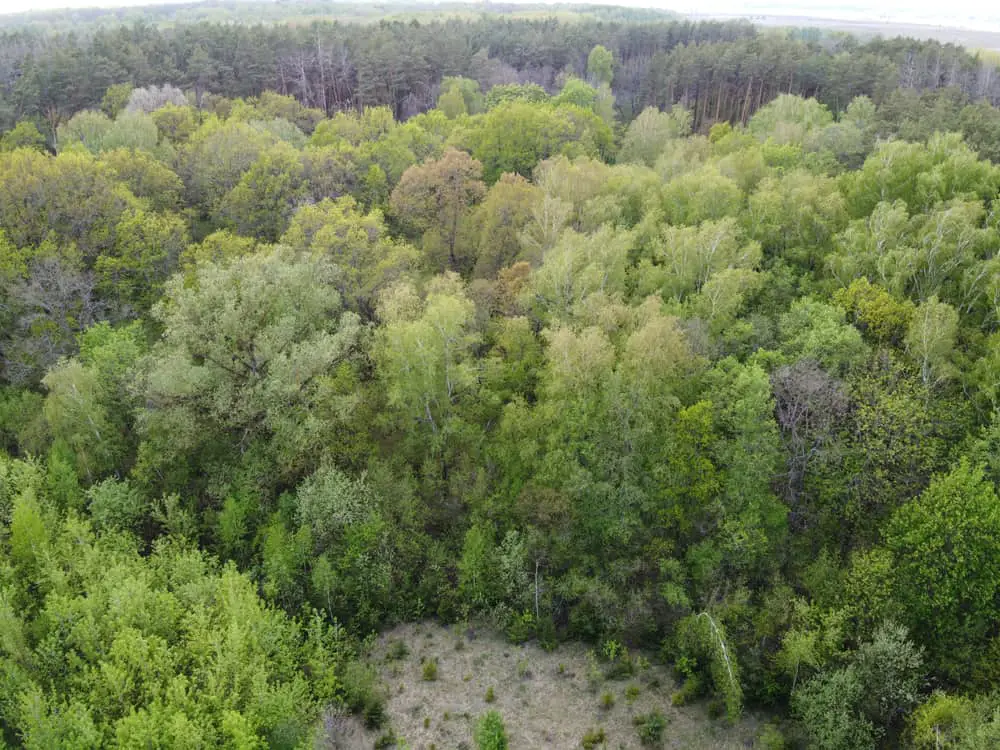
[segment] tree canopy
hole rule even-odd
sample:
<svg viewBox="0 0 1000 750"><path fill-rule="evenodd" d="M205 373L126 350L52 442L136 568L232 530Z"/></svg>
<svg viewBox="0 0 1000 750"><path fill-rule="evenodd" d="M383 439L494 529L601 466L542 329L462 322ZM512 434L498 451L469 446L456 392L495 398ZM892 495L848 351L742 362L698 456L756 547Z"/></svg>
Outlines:
<svg viewBox="0 0 1000 750"><path fill-rule="evenodd" d="M587 641L608 669L639 669L639 649L672 666L679 681L675 703L707 699L712 715L768 714L794 747L995 747L1000 676L1000 253L997 150L999 78L987 57L933 42L759 32L747 23L693 23L597 8L571 22L514 15L369 23L97 25L80 34L26 27L0 36L0 745L28 747L305 747L316 741L321 715L381 724L386 696L362 662L370 634L398 622L432 617L451 624L486 619L520 641ZM507 736L495 716L481 737Z"/></svg>

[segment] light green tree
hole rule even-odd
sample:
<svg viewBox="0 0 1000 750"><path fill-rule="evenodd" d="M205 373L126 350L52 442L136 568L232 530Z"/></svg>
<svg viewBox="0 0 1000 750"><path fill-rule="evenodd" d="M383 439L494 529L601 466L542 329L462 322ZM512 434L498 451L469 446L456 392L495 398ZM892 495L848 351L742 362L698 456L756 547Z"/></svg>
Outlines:
<svg viewBox="0 0 1000 750"><path fill-rule="evenodd" d="M345 304L351 309L367 317L373 317L379 292L416 271L420 264L419 255L413 247L391 237L382 214L378 209L364 214L355 200L347 196L334 201L328 200L299 207L280 241L290 247L331 263L335 274L335 285Z"/></svg>
<svg viewBox="0 0 1000 750"><path fill-rule="evenodd" d="M729 269L754 270L763 258L758 242L746 242L735 218L729 217L717 221L707 221L696 227L682 227L666 226L649 244L650 259L640 265L637 275L638 292L643 293L660 292L665 298L676 297L681 298L701 290L713 274Z"/></svg>
<svg viewBox="0 0 1000 750"><path fill-rule="evenodd" d="M600 293L611 297L624 295L629 251L634 241L633 234L606 226L591 235L582 235L572 230L566 230L555 245L545 253L542 264L532 279L530 294L557 318L567 320L575 307L580 304L590 295Z"/></svg>
<svg viewBox="0 0 1000 750"><path fill-rule="evenodd" d="M748 125L748 131L761 140L769 139L779 144L793 144L801 146L814 131L819 130L832 124L834 119L827 107L812 99L805 99L793 95L785 94L779 96L756 113L751 119Z"/></svg>
<svg viewBox="0 0 1000 750"><path fill-rule="evenodd" d="M473 115L481 113L485 107L485 98L477 81L467 78L445 76L441 83L441 93L439 97L437 106L450 120L464 114Z"/></svg>
<svg viewBox="0 0 1000 750"><path fill-rule="evenodd" d="M954 370L950 360L954 349L959 322L959 316L954 308L933 296L925 302L917 307L908 328L905 341L907 349L919 366L922 382L929 388L939 385L953 375Z"/></svg>
<svg viewBox="0 0 1000 750"><path fill-rule="evenodd" d="M46 148L45 138L34 123L27 120L23 120L10 130L0 136L0 151L12 151L19 148L27 148L42 151Z"/></svg>
<svg viewBox="0 0 1000 750"><path fill-rule="evenodd" d="M286 229L290 218L297 205L304 197L306 190L303 178L303 166L299 153L293 148L282 142L268 147L241 177L235 187L223 197L219 210L226 223L241 234L272 242L277 240Z"/></svg>
<svg viewBox="0 0 1000 750"><path fill-rule="evenodd" d="M141 387L146 406L140 414L141 460L145 471L156 471L158 466L188 466L192 473L219 451L231 461L255 447L278 473L294 472L301 461L322 448L316 443L325 423L315 412L328 393L328 377L351 356L359 340L360 322L355 313L344 312L334 285L334 269L323 259L298 258L288 250L277 249L238 257L226 265L204 264L196 266L190 279L177 275L168 282L163 299L153 310L153 317L164 327L164 337L150 355Z"/></svg>
<svg viewBox="0 0 1000 750"><path fill-rule="evenodd" d="M81 479L92 482L122 466L128 465L134 446L133 428L134 410L138 404L130 388L136 365L147 349L140 325L134 323L118 329L102 323L88 329L80 336L80 352L77 358L65 360L49 371L42 382L48 391L44 409L46 422L54 440L68 447L75 459L75 471Z"/></svg>
<svg viewBox="0 0 1000 750"><path fill-rule="evenodd" d="M661 204L664 216L669 223L676 225L695 225L708 220L716 220L737 214L743 201L743 195L736 183L724 176L713 166L707 166L698 170L677 176L664 185L662 191Z"/></svg>
<svg viewBox="0 0 1000 750"><path fill-rule="evenodd" d="M664 112L649 106L630 123L625 133L617 159L619 163L634 162L653 166L659 157L669 145L671 141L690 135L693 118L691 112L677 105L668 112Z"/></svg>
<svg viewBox="0 0 1000 750"><path fill-rule="evenodd" d="M474 305L467 296L459 278L454 273L432 279L425 298L421 299L411 284L403 283L390 288L383 294L378 315L383 324L377 336L375 354L387 391L389 405L398 410L404 423L424 425L435 435L444 427L460 399L474 390L476 384L474 359L471 355L479 339L474 327Z"/></svg>
<svg viewBox="0 0 1000 750"><path fill-rule="evenodd" d="M132 316L145 312L159 299L165 282L177 267L181 255L187 243L187 229L182 219L175 214L140 210L127 210L115 228L115 244L109 251L101 254L94 264L98 287L105 299L120 316Z"/></svg>
<svg viewBox="0 0 1000 750"><path fill-rule="evenodd" d="M588 76L598 84L611 85L614 74L614 60L613 55L608 49L601 45L596 45L590 52L588 56L587 67Z"/></svg>

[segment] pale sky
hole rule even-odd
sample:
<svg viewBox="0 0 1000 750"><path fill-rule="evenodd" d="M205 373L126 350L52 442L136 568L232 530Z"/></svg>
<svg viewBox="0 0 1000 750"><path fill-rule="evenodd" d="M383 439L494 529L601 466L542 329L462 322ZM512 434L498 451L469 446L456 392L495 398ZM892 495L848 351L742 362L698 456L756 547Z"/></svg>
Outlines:
<svg viewBox="0 0 1000 750"><path fill-rule="evenodd" d="M0 0L0 13L14 13L28 11L41 11L68 8L114 7L137 6L155 4L163 4L171 2L178 2L182 0L156 0L152 2L148 0Z"/></svg>
<svg viewBox="0 0 1000 750"><path fill-rule="evenodd" d="M1000 6L986 0L953 0L944 4L939 0L880 0L866 3L860 0L732 0L596 0L602 4L613 4L640 7L660 7L687 14L723 14L739 16L756 15L810 16L843 20L878 20L943 25L1000 31ZM151 4L149 0L0 0L0 13L11 13L29 10L46 10L63 8L136 6ZM156 0L156 2L177 2L190 0ZM540 0L512 0L516 2L537 2Z"/></svg>

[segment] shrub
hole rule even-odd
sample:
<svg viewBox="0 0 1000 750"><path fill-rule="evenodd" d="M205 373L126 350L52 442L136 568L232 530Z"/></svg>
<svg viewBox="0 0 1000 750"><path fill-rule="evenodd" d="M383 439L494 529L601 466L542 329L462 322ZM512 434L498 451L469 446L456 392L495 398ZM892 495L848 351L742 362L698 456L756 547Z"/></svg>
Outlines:
<svg viewBox="0 0 1000 750"><path fill-rule="evenodd" d="M385 697L379 685L378 677L374 670L359 663L351 663L345 668L342 680L345 705L354 713L360 715L366 727L370 729L377 729L382 727L385 722L386 716Z"/></svg>
<svg viewBox="0 0 1000 750"><path fill-rule="evenodd" d="M632 684L627 687L625 691L625 696L627 703L632 704L638 697L640 693L640 689L639 686Z"/></svg>
<svg viewBox="0 0 1000 750"><path fill-rule="evenodd" d="M438 670L437 660L433 658L425 661L422 670L422 677L423 681L433 682L437 680Z"/></svg>
<svg viewBox="0 0 1000 750"><path fill-rule="evenodd" d="M671 698L672 705L679 706L685 705L702 696L705 690L705 685L704 681L700 675L691 675L685 679L680 689L674 692Z"/></svg>
<svg viewBox="0 0 1000 750"><path fill-rule="evenodd" d="M525 612L519 615L512 615L508 624L507 631L507 637L513 643L523 643L535 637L536 631L534 616L529 612Z"/></svg>
<svg viewBox="0 0 1000 750"><path fill-rule="evenodd" d="M622 680L634 676L636 673L635 663L627 652L610 663L605 670L605 678L612 680Z"/></svg>
<svg viewBox="0 0 1000 750"><path fill-rule="evenodd" d="M678 624L677 635L678 656L674 668L689 679L682 690L686 693L695 689L706 692L710 690L725 702L726 712L732 721L741 713L743 696L739 676L739 669L727 643L725 628L722 623L706 611L686 618Z"/></svg>
<svg viewBox="0 0 1000 750"><path fill-rule="evenodd" d="M603 727L589 730L584 736L581 741L581 745L584 750L594 750L598 747L606 744L606 734Z"/></svg>
<svg viewBox="0 0 1000 750"><path fill-rule="evenodd" d="M558 637L555 624L551 617L544 616L538 619L535 629L535 635L540 646L547 651L554 651L558 644Z"/></svg>
<svg viewBox="0 0 1000 750"><path fill-rule="evenodd" d="M530 667L530 663L527 659L518 660L517 667L517 674L520 679L531 679L533 675Z"/></svg>
<svg viewBox="0 0 1000 750"><path fill-rule="evenodd" d="M503 721L499 712L492 710L482 716L477 723L474 734L476 745L479 750L508 750L508 739Z"/></svg>
<svg viewBox="0 0 1000 750"><path fill-rule="evenodd" d="M609 691L604 693L601 697L601 708L605 710L609 710L614 707L615 701L614 694Z"/></svg>
<svg viewBox="0 0 1000 750"><path fill-rule="evenodd" d="M768 724L763 727L758 736L755 746L759 746L763 750L784 750L786 745L784 737L781 731L774 724Z"/></svg>
<svg viewBox="0 0 1000 750"><path fill-rule="evenodd" d="M604 675L598 663L596 655L593 650L589 650L586 655L587 661L586 675L589 688L592 692L596 693L599 686L604 680Z"/></svg>
<svg viewBox="0 0 1000 750"><path fill-rule="evenodd" d="M398 661L406 658L409 653L408 647L404 641L400 640L394 640L390 646L386 654L386 661Z"/></svg>
<svg viewBox="0 0 1000 750"><path fill-rule="evenodd" d="M491 685L487 690L484 698L485 702L490 703L495 702L495 694L494 689Z"/></svg>
<svg viewBox="0 0 1000 750"><path fill-rule="evenodd" d="M658 745L662 742L663 734L668 722L667 718L659 711L654 711L648 714L639 715L634 718L633 722L637 728L638 733L641 744L645 746L653 746Z"/></svg>
<svg viewBox="0 0 1000 750"><path fill-rule="evenodd" d="M381 696L370 696L366 701L362 709L362 717L365 727L369 729L378 729L386 722L386 712L385 703Z"/></svg>
<svg viewBox="0 0 1000 750"><path fill-rule="evenodd" d="M620 656L626 655L627 651L621 643L615 640L608 640L604 642L602 650L604 656L608 661L613 662Z"/></svg>

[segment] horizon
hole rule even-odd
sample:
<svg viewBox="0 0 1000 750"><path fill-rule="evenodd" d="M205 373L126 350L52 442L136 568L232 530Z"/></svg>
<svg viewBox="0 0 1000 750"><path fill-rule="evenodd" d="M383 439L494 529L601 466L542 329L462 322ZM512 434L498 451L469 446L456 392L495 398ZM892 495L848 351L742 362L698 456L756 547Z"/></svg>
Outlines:
<svg viewBox="0 0 1000 750"><path fill-rule="evenodd" d="M751 0L744 2L737 0L572 0L503 0L512 3L553 5L567 2L665 10L695 17L735 17L739 18L770 17L809 18L857 22L916 24L985 31L1000 31L1000 11L986 8L975 0L957 0L947 6L949 13L942 13L941 5L931 0L886 0L875 7L847 2L841 4L831 0ZM87 9L140 8L146 6L192 4L200 0L65 0L7 0L0 9L0 16L39 12L52 12Z"/></svg>

